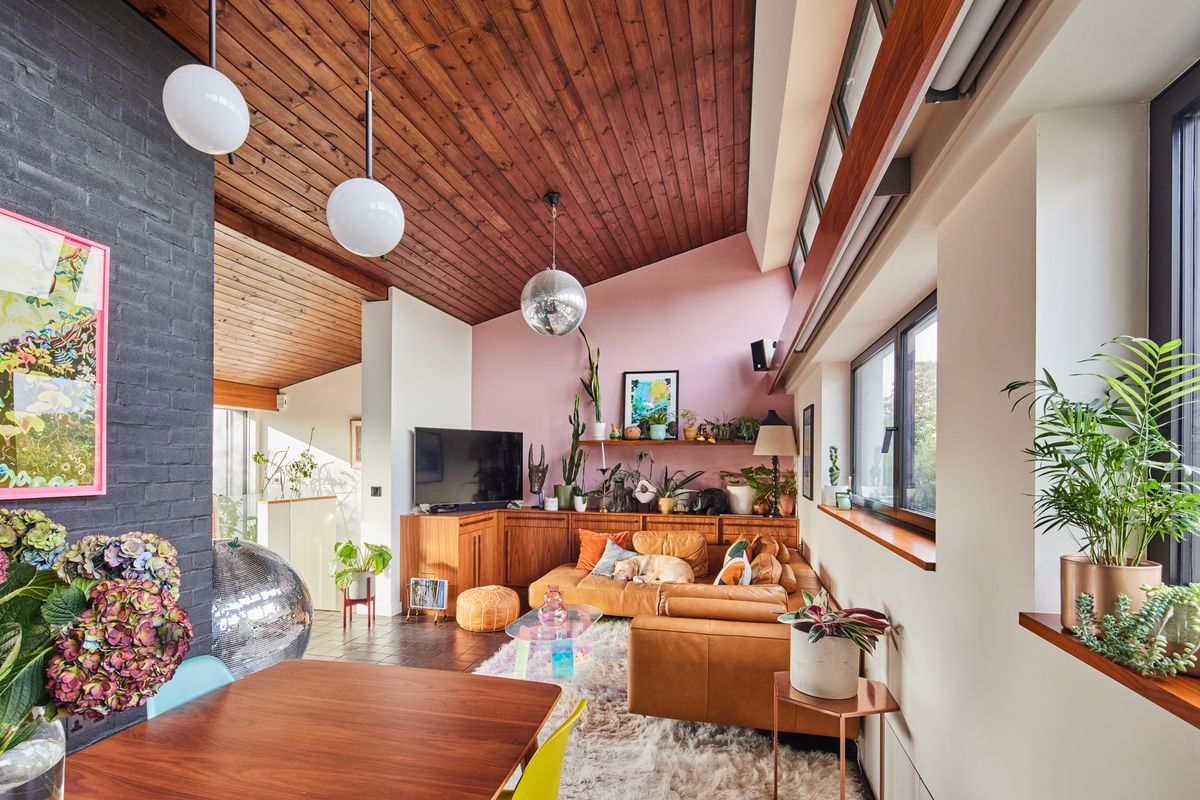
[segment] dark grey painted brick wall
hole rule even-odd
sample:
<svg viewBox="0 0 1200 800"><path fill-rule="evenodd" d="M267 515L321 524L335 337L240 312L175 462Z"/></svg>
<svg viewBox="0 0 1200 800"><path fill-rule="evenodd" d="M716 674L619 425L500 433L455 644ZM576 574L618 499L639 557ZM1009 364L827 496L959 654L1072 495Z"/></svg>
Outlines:
<svg viewBox="0 0 1200 800"><path fill-rule="evenodd" d="M22 502L23 506L41 508L75 534L150 531L168 537L180 552L184 603L196 629L192 654L208 653L211 641L211 505L213 265L213 159L191 149L174 135L161 110L161 86L172 69L193 60L161 32L120 0L0 0L0 205L111 246L107 495L98 497ZM72 734L72 748L140 720L145 713L140 710Z"/></svg>

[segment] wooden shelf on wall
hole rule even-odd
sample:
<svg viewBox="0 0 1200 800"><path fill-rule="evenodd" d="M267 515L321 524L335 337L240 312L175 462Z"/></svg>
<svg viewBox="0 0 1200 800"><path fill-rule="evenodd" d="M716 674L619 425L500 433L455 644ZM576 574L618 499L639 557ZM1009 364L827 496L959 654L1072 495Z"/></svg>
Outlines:
<svg viewBox="0 0 1200 800"><path fill-rule="evenodd" d="M1181 675L1164 679L1146 677L1106 659L1090 650L1074 636L1062 628L1058 613L1020 612L1019 617L1020 625L1055 646L1115 680L1195 727L1200 728L1200 678Z"/></svg>
<svg viewBox="0 0 1200 800"><path fill-rule="evenodd" d="M622 447L644 447L673 446L704 447L723 446L753 447L755 443L742 440L730 440L714 442L704 442L679 439L667 439L663 440L643 439L630 440L624 439L587 440L581 439L580 446L593 447L601 445L606 445Z"/></svg>

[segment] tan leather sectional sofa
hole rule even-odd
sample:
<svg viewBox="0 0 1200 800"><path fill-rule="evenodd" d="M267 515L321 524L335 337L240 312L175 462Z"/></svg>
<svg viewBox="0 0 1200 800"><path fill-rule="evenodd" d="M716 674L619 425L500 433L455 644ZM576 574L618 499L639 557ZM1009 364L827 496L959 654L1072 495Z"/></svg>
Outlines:
<svg viewBox="0 0 1200 800"><path fill-rule="evenodd" d="M628 708L633 713L677 719L725 724L770 730L773 716L773 673L789 668L789 628L776 620L777 616L802 604L801 590L818 591L821 585L809 564L794 553L791 563L799 585L791 596L779 585L715 586L710 582L721 565L721 551L706 547L702 533L656 531L635 533L634 547L638 552L675 554L690 562L697 576L694 584L651 585L617 581L576 569L574 563L558 566L529 586L530 607L540 606L547 586L557 584L566 602L597 605L606 615L631 617L628 674ZM837 720L785 704L780 707L780 730L837 737ZM846 731L851 738L857 735L857 725Z"/></svg>

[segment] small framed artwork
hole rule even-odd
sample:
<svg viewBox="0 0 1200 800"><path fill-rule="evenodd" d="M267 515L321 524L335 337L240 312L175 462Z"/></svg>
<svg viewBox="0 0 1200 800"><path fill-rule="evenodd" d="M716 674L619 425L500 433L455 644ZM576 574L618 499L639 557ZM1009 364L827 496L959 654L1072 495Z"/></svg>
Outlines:
<svg viewBox="0 0 1200 800"><path fill-rule="evenodd" d="M350 419L350 465L352 469L361 469L362 465L362 420L359 418Z"/></svg>
<svg viewBox="0 0 1200 800"><path fill-rule="evenodd" d="M813 500L814 494L813 482L814 460L814 405L810 404L802 411L801 474L801 489L804 497L809 500Z"/></svg>
<svg viewBox="0 0 1200 800"><path fill-rule="evenodd" d="M411 614L423 610L430 610L435 612L435 621L447 607L448 581L443 579L423 578L410 578L410 587L408 607L406 618Z"/></svg>
<svg viewBox="0 0 1200 800"><path fill-rule="evenodd" d="M655 412L666 411L669 422L677 418L679 407L679 371L623 372L623 427L639 425L643 419Z"/></svg>

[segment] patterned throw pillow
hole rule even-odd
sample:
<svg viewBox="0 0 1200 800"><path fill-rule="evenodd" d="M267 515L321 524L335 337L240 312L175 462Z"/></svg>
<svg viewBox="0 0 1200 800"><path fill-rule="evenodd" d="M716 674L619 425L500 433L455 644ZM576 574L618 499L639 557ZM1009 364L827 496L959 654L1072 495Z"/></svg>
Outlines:
<svg viewBox="0 0 1200 800"><path fill-rule="evenodd" d="M631 531L613 532L599 532L583 529L578 531L579 541L579 557L575 569L590 571L594 569L603 555L608 541L612 541L622 548L629 548L633 533Z"/></svg>
<svg viewBox="0 0 1200 800"><path fill-rule="evenodd" d="M610 539L606 544L602 556L591 573L607 577L612 577L616 563L640 555L636 552L625 549Z"/></svg>
<svg viewBox="0 0 1200 800"><path fill-rule="evenodd" d="M730 547L726 554L725 561L716 578L715 585L750 585L752 578L752 568L748 554L749 542L740 539Z"/></svg>

